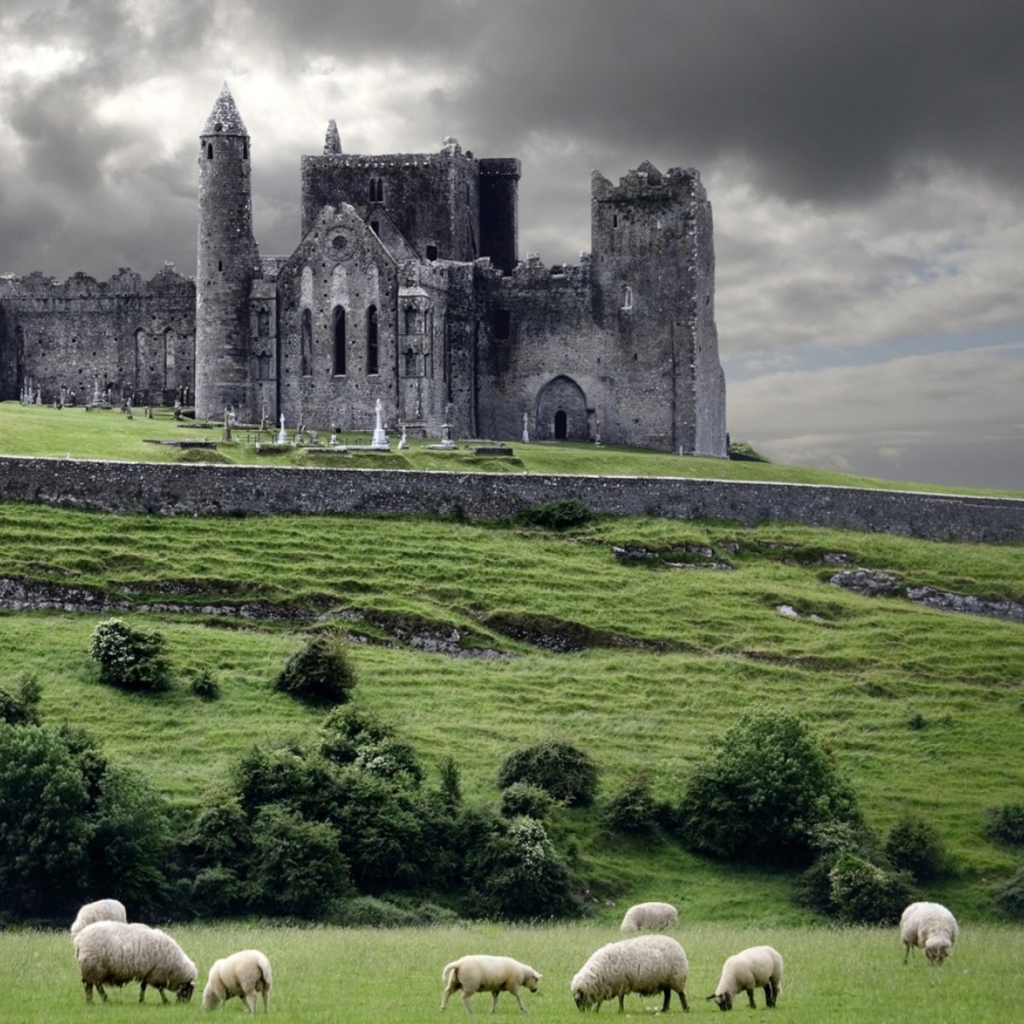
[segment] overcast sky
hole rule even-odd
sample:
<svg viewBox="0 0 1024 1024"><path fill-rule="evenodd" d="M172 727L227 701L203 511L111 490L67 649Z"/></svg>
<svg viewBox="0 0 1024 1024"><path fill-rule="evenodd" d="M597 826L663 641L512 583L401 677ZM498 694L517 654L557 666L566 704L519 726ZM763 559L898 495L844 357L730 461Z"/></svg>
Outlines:
<svg viewBox="0 0 1024 1024"><path fill-rule="evenodd" d="M3 0L0 15L0 273L109 276L123 265L150 276L171 260L183 274L195 273L198 133L226 80L252 137L255 232L263 255L291 253L299 241L299 156L321 152L328 118L336 119L346 153L436 152L449 133L477 155L520 157L520 255L536 251L546 263L575 262L589 247L589 174L595 168L614 181L642 162L698 168L712 201L716 230L718 332L727 383L729 431L775 460L903 480L1024 490L1024 2L1004 0Z"/></svg>

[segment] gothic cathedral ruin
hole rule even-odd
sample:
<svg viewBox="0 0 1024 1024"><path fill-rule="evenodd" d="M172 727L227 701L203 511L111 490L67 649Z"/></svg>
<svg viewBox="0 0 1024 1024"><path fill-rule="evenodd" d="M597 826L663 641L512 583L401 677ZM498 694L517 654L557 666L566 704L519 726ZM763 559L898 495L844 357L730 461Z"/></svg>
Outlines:
<svg viewBox="0 0 1024 1024"><path fill-rule="evenodd" d="M347 431L371 429L378 399L392 428L404 427L409 436L439 437L446 423L453 437L520 440L592 440L690 454L726 457L725 394L714 317L714 258L711 208L696 170L673 168L663 174L646 161L615 185L595 171L591 185L592 250L575 265L545 267L533 253L518 260L518 159L476 157L448 137L437 154L346 155L332 120L321 155L302 157L301 241L290 256L261 256L253 231L250 137L226 84L200 135L198 256L194 282L166 268L148 282L125 269L105 284L79 273L60 284L41 275L0 279L0 398L23 396L27 380L46 402L77 389L84 405L102 380L105 393L168 405L186 387L194 396L196 417L220 420L229 407L241 423L278 422Z"/></svg>

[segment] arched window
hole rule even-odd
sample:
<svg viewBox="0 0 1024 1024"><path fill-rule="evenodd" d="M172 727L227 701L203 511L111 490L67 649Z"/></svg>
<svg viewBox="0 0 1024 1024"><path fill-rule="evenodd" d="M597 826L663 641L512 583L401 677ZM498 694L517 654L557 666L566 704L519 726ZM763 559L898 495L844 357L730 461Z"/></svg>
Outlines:
<svg viewBox="0 0 1024 1024"><path fill-rule="evenodd" d="M263 337L269 336L270 331L270 317L269 310L262 308L258 312L257 316L258 326L258 336Z"/></svg>
<svg viewBox="0 0 1024 1024"><path fill-rule="evenodd" d="M336 306L333 312L333 334L334 348L333 371L334 375L344 375L346 371L346 319L344 307Z"/></svg>
<svg viewBox="0 0 1024 1024"><path fill-rule="evenodd" d="M554 418L554 436L556 440L563 440L567 438L567 415L564 410L560 409L556 411Z"/></svg>
<svg viewBox="0 0 1024 1024"><path fill-rule="evenodd" d="M378 177L371 177L369 181L369 202L383 202L384 198L384 186L383 179Z"/></svg>
<svg viewBox="0 0 1024 1024"><path fill-rule="evenodd" d="M307 307L302 314L300 374L304 376L310 375L312 371L312 322L311 311Z"/></svg>
<svg viewBox="0 0 1024 1024"><path fill-rule="evenodd" d="M379 374L378 315L377 306L371 305L367 311L367 364L366 371L368 375Z"/></svg>
<svg viewBox="0 0 1024 1024"><path fill-rule="evenodd" d="M167 328L164 333L164 349L165 367L164 388L172 388L176 386L175 371L175 346L176 336L173 328Z"/></svg>
<svg viewBox="0 0 1024 1024"><path fill-rule="evenodd" d="M214 152L213 148L212 143L208 143L206 149L206 154L207 160L213 160L214 156Z"/></svg>
<svg viewBox="0 0 1024 1024"><path fill-rule="evenodd" d="M410 377L416 375L416 355L413 349L410 346L405 353L405 376Z"/></svg>

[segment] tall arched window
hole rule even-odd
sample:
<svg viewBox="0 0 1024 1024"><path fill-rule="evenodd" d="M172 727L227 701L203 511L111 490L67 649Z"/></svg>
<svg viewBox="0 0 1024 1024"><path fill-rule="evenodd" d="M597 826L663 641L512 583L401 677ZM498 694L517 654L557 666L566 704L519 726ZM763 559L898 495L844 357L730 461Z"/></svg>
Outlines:
<svg viewBox="0 0 1024 1024"><path fill-rule="evenodd" d="M175 346L176 336L173 328L166 328L164 335L164 388L172 388L176 386L175 365Z"/></svg>
<svg viewBox="0 0 1024 1024"><path fill-rule="evenodd" d="M405 353L405 376L410 377L416 375L416 354L410 346Z"/></svg>
<svg viewBox="0 0 1024 1024"><path fill-rule="evenodd" d="M378 315L377 306L371 305L367 311L367 374L379 374Z"/></svg>
<svg viewBox="0 0 1024 1024"><path fill-rule="evenodd" d="M303 311L302 319L300 373L304 376L310 375L312 371L312 323L311 312L308 308Z"/></svg>
<svg viewBox="0 0 1024 1024"><path fill-rule="evenodd" d="M334 347L333 371L334 375L344 375L346 371L346 319L344 307L336 306L333 312L333 335Z"/></svg>

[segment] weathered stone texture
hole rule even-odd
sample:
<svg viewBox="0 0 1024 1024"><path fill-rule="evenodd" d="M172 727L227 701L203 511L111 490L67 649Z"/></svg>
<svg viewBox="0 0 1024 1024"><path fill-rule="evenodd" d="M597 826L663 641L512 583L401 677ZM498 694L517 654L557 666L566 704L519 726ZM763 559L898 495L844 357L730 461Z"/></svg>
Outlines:
<svg viewBox="0 0 1024 1024"><path fill-rule="evenodd" d="M521 475L183 464L149 464L0 456L0 498L111 512L140 512L166 515L400 513L453 515L492 520L512 516L521 510L561 500L577 499L598 514L657 516L673 519L712 518L754 525L762 521L783 520L824 527L882 532L945 541L1012 543L1024 542L1024 500L793 484L669 478Z"/></svg>

